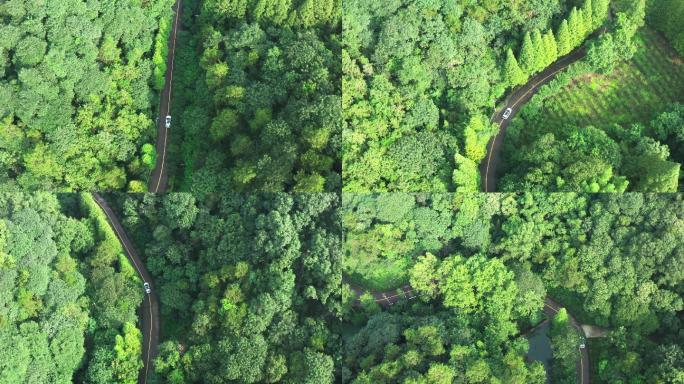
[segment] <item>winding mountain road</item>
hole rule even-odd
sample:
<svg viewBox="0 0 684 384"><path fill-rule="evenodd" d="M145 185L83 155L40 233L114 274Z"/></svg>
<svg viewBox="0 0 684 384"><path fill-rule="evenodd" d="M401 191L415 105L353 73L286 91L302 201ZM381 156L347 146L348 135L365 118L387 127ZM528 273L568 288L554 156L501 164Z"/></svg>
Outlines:
<svg viewBox="0 0 684 384"><path fill-rule="evenodd" d="M399 300L404 299L410 300L419 296L416 292L414 288L407 284L395 290L383 291L371 291L376 303L381 306L386 307L396 304ZM589 356L587 348L578 348L580 353L580 358L577 363L578 384L590 384L590 371ZM544 303L544 313L549 319L555 316L562 307L562 306L550 297L546 296ZM568 312L568 316L572 325L580 334L584 336L583 330L579 322ZM360 297L365 291L357 286L350 285L351 289L355 292L356 298L356 302L360 304Z"/></svg>
<svg viewBox="0 0 684 384"><path fill-rule="evenodd" d="M168 45L167 69L164 87L160 96L160 103L159 114L157 124L157 132L156 149L157 157L155 167L151 173L148 191L154 193L161 192L165 192L168 186L168 170L166 164L169 128L167 128L165 123L166 117L171 115L171 101L173 82L173 77L177 32L182 11L182 0L177 0L173 8L175 14Z"/></svg>
<svg viewBox="0 0 684 384"><path fill-rule="evenodd" d="M496 192L497 176L497 169L501 159L501 149L508 126L511 120L518 112L534 95L542 86L550 82L559 73L574 63L585 57L588 50L586 46L582 46L569 54L559 59L543 71L533 77L524 85L516 89L506 98L504 107L494 113L492 120L500 126L498 133L490 140L487 146L487 156L480 164L480 171L482 183L482 190L485 192ZM512 112L508 119L504 119L503 114L507 108L512 108Z"/></svg>
<svg viewBox="0 0 684 384"><path fill-rule="evenodd" d="M104 198L97 193L92 192L92 196L107 218L110 224L120 241L128 259L134 267L143 282L148 282L152 290L151 294L145 294L142 284L140 287L141 294L145 295L140 309L141 319L141 330L143 334L142 356L144 365L139 374L138 383L143 384L147 383L148 374L154 358L157 354L159 339L160 320L159 315L159 302L154 289L154 285L151 277L139 255L124 230L117 217Z"/></svg>

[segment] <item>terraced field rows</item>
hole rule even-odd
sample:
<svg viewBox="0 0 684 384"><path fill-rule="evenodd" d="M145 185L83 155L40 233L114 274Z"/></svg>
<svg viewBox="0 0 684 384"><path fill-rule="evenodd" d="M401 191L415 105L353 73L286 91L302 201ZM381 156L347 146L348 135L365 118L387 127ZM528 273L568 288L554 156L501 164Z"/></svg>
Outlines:
<svg viewBox="0 0 684 384"><path fill-rule="evenodd" d="M684 62L672 49L664 38L654 31L646 29L641 31L638 40L639 48L632 61L621 65L609 76L587 75L567 87L565 92L553 97L545 102L547 114L543 122L547 128L558 128L567 123L575 124L579 126L594 125L599 126L617 123L628 125L635 122L648 122L669 103L677 101L684 102Z"/></svg>

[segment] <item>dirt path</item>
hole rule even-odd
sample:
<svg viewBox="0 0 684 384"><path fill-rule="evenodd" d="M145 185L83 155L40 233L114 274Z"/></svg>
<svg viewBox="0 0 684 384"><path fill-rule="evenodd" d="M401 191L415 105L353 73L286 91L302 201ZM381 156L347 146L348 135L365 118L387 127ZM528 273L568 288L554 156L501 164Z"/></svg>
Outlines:
<svg viewBox="0 0 684 384"><path fill-rule="evenodd" d="M120 222L113 211L109 206L102 196L97 193L92 193L93 198L102 210L121 243L126 255L143 282L148 282L153 290L150 294L145 294L142 285L140 286L141 294L145 295L140 309L141 323L141 330L143 334L142 356L144 365L139 374L138 383L142 384L146 384L150 368L157 353L159 340L159 330L160 324L158 299L155 292L153 282L151 277L139 255L124 230Z"/></svg>
<svg viewBox="0 0 684 384"><path fill-rule="evenodd" d="M175 12L174 20L168 44L167 69L164 87L160 96L160 105L157 126L157 134L156 149L157 157L155 167L151 174L148 190L150 192L165 192L168 185L168 168L166 163L168 139L168 132L171 128L166 128L165 121L167 115L171 115L171 103L176 42L177 38L177 32L182 11L182 0L177 0L173 8Z"/></svg>

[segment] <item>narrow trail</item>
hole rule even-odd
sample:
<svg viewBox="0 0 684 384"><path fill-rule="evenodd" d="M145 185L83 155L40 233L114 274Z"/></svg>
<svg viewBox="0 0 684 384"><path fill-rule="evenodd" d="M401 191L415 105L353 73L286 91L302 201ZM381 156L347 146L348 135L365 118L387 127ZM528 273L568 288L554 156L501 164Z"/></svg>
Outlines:
<svg viewBox="0 0 684 384"><path fill-rule="evenodd" d="M355 293L356 297L356 303L360 304L360 297L366 292L370 293L374 298L377 304L386 308L396 304L399 300L404 299L411 300L420 296L413 287L408 284L394 290L380 291L367 291L357 286L351 285L351 283L343 279L343 283L347 283ZM589 356L587 348L578 348L580 353L580 358L577 363L577 369L578 383L583 384L590 384L590 371ZM558 312L563 307L552 298L547 296L544 301L544 314L550 319L554 317ZM581 325L572 314L568 312L568 316L573 327L582 335L584 335Z"/></svg>
<svg viewBox="0 0 684 384"><path fill-rule="evenodd" d="M169 128L167 128L165 123L166 117L171 115L171 102L173 82L173 75L175 59L175 53L177 37L177 33L182 12L182 0L177 0L173 8L175 14L169 39L168 46L167 69L164 87L160 96L160 103L159 114L157 124L157 132L156 149L157 157L155 167L151 174L148 189L150 193L165 192L168 186L168 168L166 164Z"/></svg>
<svg viewBox="0 0 684 384"><path fill-rule="evenodd" d="M129 260L138 274L142 281L150 284L152 291L149 295L145 293L142 285L140 286L141 294L145 295L140 309L141 323L141 330L143 334L142 356L143 362L143 367L139 373L138 384L146 384L151 366L158 350L160 322L158 298L154 290L154 286L151 275L147 271L143 262L124 230L119 220L104 198L97 193L93 192L92 196L105 215L121 244Z"/></svg>

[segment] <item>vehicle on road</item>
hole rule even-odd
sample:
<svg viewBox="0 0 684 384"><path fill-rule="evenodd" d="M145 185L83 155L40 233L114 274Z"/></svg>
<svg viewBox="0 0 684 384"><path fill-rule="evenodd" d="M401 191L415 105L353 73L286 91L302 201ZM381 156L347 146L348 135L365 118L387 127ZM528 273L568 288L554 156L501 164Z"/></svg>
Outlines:
<svg viewBox="0 0 684 384"><path fill-rule="evenodd" d="M171 126L171 116L169 115L167 115L165 119L165 126L166 128L170 128Z"/></svg>
<svg viewBox="0 0 684 384"><path fill-rule="evenodd" d="M586 348L586 341L584 337L581 337L580 340L579 348L582 349Z"/></svg>
<svg viewBox="0 0 684 384"><path fill-rule="evenodd" d="M147 294L150 294L151 292L151 288L149 283L148 282L144 282L144 289Z"/></svg>
<svg viewBox="0 0 684 384"><path fill-rule="evenodd" d="M512 112L512 108L508 108L504 111L503 118L504 120L508 119L511 115L513 111Z"/></svg>

